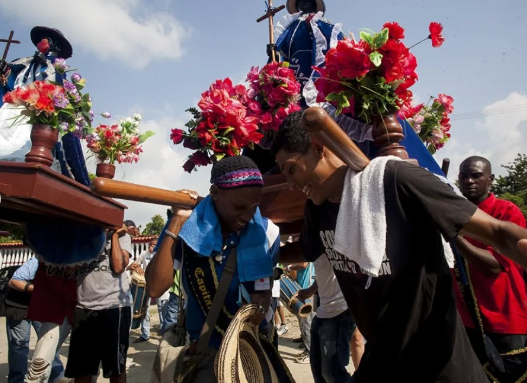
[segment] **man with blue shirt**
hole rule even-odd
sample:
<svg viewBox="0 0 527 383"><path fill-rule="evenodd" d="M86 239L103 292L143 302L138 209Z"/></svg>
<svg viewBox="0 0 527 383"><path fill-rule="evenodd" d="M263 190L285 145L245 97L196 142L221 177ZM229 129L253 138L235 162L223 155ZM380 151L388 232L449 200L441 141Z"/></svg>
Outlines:
<svg viewBox="0 0 527 383"><path fill-rule="evenodd" d="M18 269L15 272L9 282L10 292L6 298L6 331L8 339L8 358L9 368L8 383L22 383L27 372L28 366L29 343L31 332L31 325L39 337L40 336L41 322L32 321L26 320L27 309L32 291L34 287L33 282L39 265L37 257L32 257ZM64 369L58 353L53 361L50 378L50 382L59 382L64 376Z"/></svg>

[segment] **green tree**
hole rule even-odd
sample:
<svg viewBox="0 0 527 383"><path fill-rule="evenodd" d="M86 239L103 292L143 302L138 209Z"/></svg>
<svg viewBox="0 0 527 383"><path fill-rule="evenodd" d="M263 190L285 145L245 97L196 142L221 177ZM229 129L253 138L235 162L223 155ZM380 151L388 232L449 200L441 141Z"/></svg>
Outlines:
<svg viewBox="0 0 527 383"><path fill-rule="evenodd" d="M490 190L499 197L510 201L517 205L525 216L527 217L527 155L523 154L518 154L514 161L506 165L502 165L503 168L507 169L508 173L507 175L497 177Z"/></svg>
<svg viewBox="0 0 527 383"><path fill-rule="evenodd" d="M160 235L161 232L165 225L165 221L161 215L154 215L156 216L152 217L150 222L146 224L146 225L145 229L140 233L143 235Z"/></svg>
<svg viewBox="0 0 527 383"><path fill-rule="evenodd" d="M515 160L507 165L502 165L503 168L507 169L508 173L506 176L499 176L495 181L492 187L492 192L500 196L506 193L517 194L517 193L527 189L527 155L523 154L518 154Z"/></svg>
<svg viewBox="0 0 527 383"><path fill-rule="evenodd" d="M9 236L0 236L0 243L10 242L19 240L23 240L24 235L22 227L20 225L10 224L2 222L0 222L0 231L5 231L9 232Z"/></svg>

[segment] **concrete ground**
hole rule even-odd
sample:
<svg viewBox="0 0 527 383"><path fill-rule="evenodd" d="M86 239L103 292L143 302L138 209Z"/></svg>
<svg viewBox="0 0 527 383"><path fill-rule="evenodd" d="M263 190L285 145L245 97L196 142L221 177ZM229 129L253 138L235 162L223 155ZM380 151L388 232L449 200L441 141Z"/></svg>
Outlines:
<svg viewBox="0 0 527 383"><path fill-rule="evenodd" d="M152 335L149 341L137 344L132 343L140 336L140 330L132 330L130 336L130 347L128 352L127 381L130 383L148 383L150 379L151 368L154 360L160 338L156 333L159 328L159 321L156 306L152 306L151 311ZM286 313L289 331L280 338L279 343L279 350L282 357L288 366L296 382L309 383L313 382L313 378L311 372L309 364L299 364L295 362L295 357L303 350L297 346L300 344L292 342L292 338L298 338L300 334L298 326L298 321L292 316ZM2 335L0 335L0 381L7 381L8 368L7 357L7 337L4 329ZM69 347L69 337L60 350L61 360L66 364ZM30 344L30 359L37 340L36 334L32 332ZM0 328L5 329L5 319L3 316L0 320ZM109 381L99 376L97 381L97 383Z"/></svg>

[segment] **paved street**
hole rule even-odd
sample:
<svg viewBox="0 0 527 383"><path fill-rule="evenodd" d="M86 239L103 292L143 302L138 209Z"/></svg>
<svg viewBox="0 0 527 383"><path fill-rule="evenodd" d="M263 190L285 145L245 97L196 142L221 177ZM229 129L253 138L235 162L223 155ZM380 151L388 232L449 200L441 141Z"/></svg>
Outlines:
<svg viewBox="0 0 527 383"><path fill-rule="evenodd" d="M150 378L151 368L156 352L158 343L160 338L155 335L159 326L158 316L156 307L152 305L152 322L153 326L151 339L147 342L136 344L132 342L139 337L140 332L137 329L132 331L130 337L130 344L128 366L128 383L148 383ZM298 347L298 343L291 342L291 339L299 336L298 321L294 317L287 315L289 330L280 340L279 350L283 358L286 362L297 382L306 383L311 383L313 380L309 364L299 364L294 362L294 357L302 351ZM3 334L0 338L0 381L6 381L8 372L7 355L7 338L4 330ZM69 347L69 337L59 352L65 365ZM33 331L31 338L30 347L31 349L30 358L36 343L36 335ZM0 328L5 329L5 319L3 316L0 320ZM100 376L96 382L105 382L109 381Z"/></svg>

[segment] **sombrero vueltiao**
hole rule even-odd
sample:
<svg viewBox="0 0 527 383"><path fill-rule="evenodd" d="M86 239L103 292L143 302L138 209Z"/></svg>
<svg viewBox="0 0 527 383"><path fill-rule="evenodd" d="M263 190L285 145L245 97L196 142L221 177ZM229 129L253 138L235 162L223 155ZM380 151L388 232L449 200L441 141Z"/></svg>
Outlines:
<svg viewBox="0 0 527 383"><path fill-rule="evenodd" d="M295 383L294 379L274 346L267 341L259 338L257 328L248 322L259 307L255 304L242 306L237 313L226 331L215 361L215 371L218 383Z"/></svg>
<svg viewBox="0 0 527 383"><path fill-rule="evenodd" d="M72 47L68 40L64 36L60 30L43 26L36 26L30 31L30 36L32 41L35 46L45 37L49 37L59 44L61 49L58 55L61 59L62 58L66 59L72 56Z"/></svg>
<svg viewBox="0 0 527 383"><path fill-rule="evenodd" d="M299 12L299 11L296 4L298 0L287 0L286 5L287 11L291 14L293 14ZM323 0L315 0L317 5L317 9L316 12L325 12L325 5Z"/></svg>

